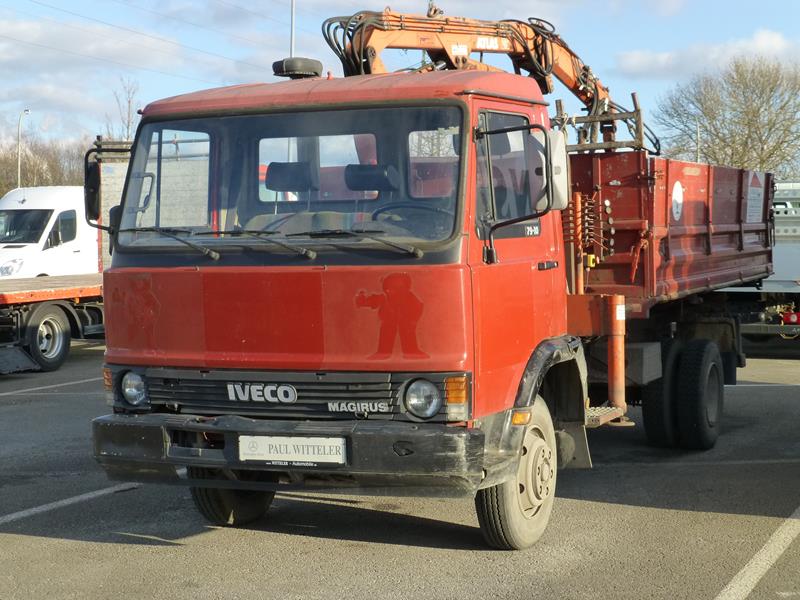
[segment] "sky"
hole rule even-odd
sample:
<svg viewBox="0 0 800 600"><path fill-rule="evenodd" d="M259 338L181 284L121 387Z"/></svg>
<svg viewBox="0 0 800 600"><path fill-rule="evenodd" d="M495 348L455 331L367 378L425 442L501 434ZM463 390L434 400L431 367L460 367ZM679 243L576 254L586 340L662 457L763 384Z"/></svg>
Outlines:
<svg viewBox="0 0 800 600"><path fill-rule="evenodd" d="M87 139L104 132L109 120L119 122L114 92L121 92L123 79L138 84L137 105L142 107L152 100L198 90L246 82L273 81L271 63L289 55L290 0L0 0L0 139L15 139L20 112L26 108L32 112L23 119L23 132L61 140ZM790 0L618 0L436 0L446 15L491 19L539 17L552 21L558 32L612 91L612 99L627 106L634 90L648 114L654 110L660 97L697 73L712 71L739 54L759 54L787 61L800 59L800 44L796 23L800 22L800 1ZM296 54L322 60L325 69L339 75L342 69L320 35L320 25L326 17L351 14L361 10L383 10L385 3L370 4L362 0L297 0ZM389 4L396 11L425 13L428 0L395 0ZM570 95L562 87L550 99Z"/></svg>

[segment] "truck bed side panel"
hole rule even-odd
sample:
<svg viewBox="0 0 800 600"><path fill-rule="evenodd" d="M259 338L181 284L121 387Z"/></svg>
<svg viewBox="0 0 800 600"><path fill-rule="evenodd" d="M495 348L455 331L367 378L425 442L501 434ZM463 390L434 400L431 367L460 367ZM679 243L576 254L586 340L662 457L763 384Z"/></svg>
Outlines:
<svg viewBox="0 0 800 600"><path fill-rule="evenodd" d="M718 167L660 158L649 158L645 152L572 155L572 176L577 190L604 206L604 220L612 219L613 227L614 253L588 272L585 285L589 293L625 295L630 316L645 315L654 304L765 277L772 272L772 256L770 240L771 175L759 172ZM610 224L606 223L606 237L610 235Z"/></svg>

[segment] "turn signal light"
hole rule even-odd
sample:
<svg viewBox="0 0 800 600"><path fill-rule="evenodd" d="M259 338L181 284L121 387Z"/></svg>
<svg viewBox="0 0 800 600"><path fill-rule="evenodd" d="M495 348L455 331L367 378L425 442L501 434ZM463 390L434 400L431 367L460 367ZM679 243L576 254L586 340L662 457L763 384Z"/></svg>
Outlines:
<svg viewBox="0 0 800 600"><path fill-rule="evenodd" d="M446 403L449 404L465 404L467 401L467 377L465 376L446 377L445 381Z"/></svg>
<svg viewBox="0 0 800 600"><path fill-rule="evenodd" d="M103 382L104 390L109 391L113 390L113 376L111 371L107 366L102 369Z"/></svg>
<svg viewBox="0 0 800 600"><path fill-rule="evenodd" d="M526 425L530 422L531 414L527 409L523 411L514 411L512 415L512 425L520 425L518 426Z"/></svg>
<svg viewBox="0 0 800 600"><path fill-rule="evenodd" d="M463 375L444 378L446 413L448 422L463 422L469 420L468 384L469 386L468 377Z"/></svg>
<svg viewBox="0 0 800 600"><path fill-rule="evenodd" d="M102 370L104 393L105 401L108 406L114 406L113 374L110 368L104 367Z"/></svg>

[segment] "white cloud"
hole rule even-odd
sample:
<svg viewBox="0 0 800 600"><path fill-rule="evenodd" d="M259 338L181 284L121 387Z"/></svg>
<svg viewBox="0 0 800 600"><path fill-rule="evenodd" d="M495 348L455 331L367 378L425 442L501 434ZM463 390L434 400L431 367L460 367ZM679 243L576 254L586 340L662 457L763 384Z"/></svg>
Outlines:
<svg viewBox="0 0 800 600"><path fill-rule="evenodd" d="M759 29L750 38L734 40L718 44L695 44L683 49L664 52L657 52L646 50L635 50L619 54L616 58L616 70L627 77L645 79L668 79L681 78L696 72L721 67L737 56L754 55L783 60L795 60L800 58L800 45L788 39L781 33L765 29Z"/></svg>

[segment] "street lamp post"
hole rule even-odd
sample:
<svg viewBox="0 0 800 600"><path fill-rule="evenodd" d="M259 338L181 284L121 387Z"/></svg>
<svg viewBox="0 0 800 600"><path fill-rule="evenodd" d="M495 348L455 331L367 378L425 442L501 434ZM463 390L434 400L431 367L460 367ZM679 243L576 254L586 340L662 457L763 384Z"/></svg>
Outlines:
<svg viewBox="0 0 800 600"><path fill-rule="evenodd" d="M26 108L20 113L18 123L17 150L18 150L17 179L17 187L20 188L21 186L21 127L22 121L24 116L29 115L31 111Z"/></svg>
<svg viewBox="0 0 800 600"><path fill-rule="evenodd" d="M295 51L295 20L296 2L295 0L291 0L291 9L290 32L290 57L294 57Z"/></svg>

